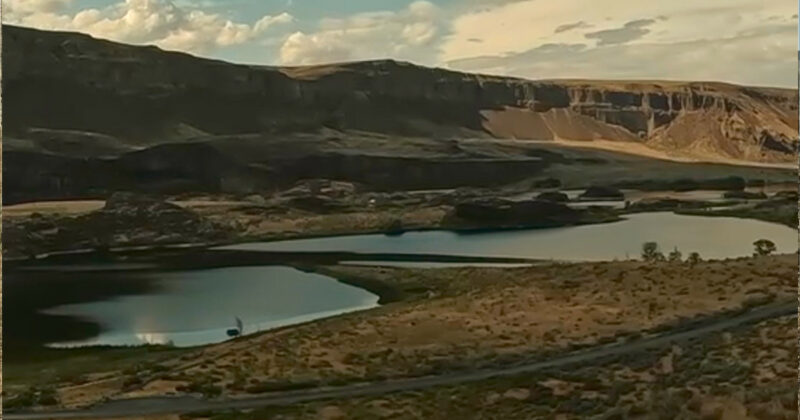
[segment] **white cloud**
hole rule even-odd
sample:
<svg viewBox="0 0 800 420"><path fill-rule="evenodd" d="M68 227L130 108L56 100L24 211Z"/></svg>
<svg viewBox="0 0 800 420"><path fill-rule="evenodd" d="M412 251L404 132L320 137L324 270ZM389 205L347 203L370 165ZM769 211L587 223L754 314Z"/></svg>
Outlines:
<svg viewBox="0 0 800 420"><path fill-rule="evenodd" d="M390 58L427 62L434 61L438 53L436 42L441 35L444 23L440 8L427 1L417 1L412 3L405 9L395 12L377 12L357 14L343 19L323 19L316 30L310 33L295 32L286 39L280 50L280 59L283 64L296 65L367 59Z"/></svg>
<svg viewBox="0 0 800 420"><path fill-rule="evenodd" d="M536 78L651 78L729 81L748 84L796 86L797 16L796 5L785 0L731 0L708 2L692 0L650 1L631 8L629 0L608 0L588 2L584 0L463 0L442 8L429 1L412 1L398 10L357 13L349 16L301 22L294 27L295 18L287 13L264 16L244 23L222 15L219 0L125 0L107 8L71 12L78 0L4 0L4 22L49 29L74 30L123 42L155 44L165 48L223 56L229 51L236 51L236 59L273 64L272 56L281 64L298 65L372 59L391 58L462 70ZM240 44L248 47L232 49Z"/></svg>
<svg viewBox="0 0 800 420"><path fill-rule="evenodd" d="M796 37L796 26L787 24L767 31L742 34L734 37L668 43L618 44L597 48L578 43L554 44L543 45L521 53L468 58L451 62L449 66L467 71L501 73L533 78L658 79L722 81L753 85L796 86L796 54L786 53L797 46L784 41Z"/></svg>
<svg viewBox="0 0 800 420"><path fill-rule="evenodd" d="M273 26L293 22L293 17L286 13L264 16L252 25L234 22L218 14L181 7L168 0L126 0L105 9L84 9L72 15L63 12L71 0L7 0L4 22L47 29L80 31L99 37L125 42L141 44L155 44L165 48L201 53L217 48L246 43L262 35Z"/></svg>
<svg viewBox="0 0 800 420"><path fill-rule="evenodd" d="M524 0L464 13L454 19L450 34L443 40L439 62L455 69L536 78L646 78L700 80L721 80L747 84L796 86L796 58L798 42L795 19L796 5L782 0L727 0L723 2L698 2L691 0L675 0L668 2L646 2L635 8L627 0L607 0L592 3L581 0L565 0L557 2Z"/></svg>

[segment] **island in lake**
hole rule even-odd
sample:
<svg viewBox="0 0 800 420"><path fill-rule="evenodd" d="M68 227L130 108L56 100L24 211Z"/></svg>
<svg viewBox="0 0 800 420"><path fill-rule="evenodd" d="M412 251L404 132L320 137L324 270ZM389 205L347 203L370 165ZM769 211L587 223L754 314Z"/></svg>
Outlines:
<svg viewBox="0 0 800 420"><path fill-rule="evenodd" d="M3 408L8 419L63 418L243 419L390 418L656 418L794 418L797 408L797 90L711 82L567 80L544 81L466 73L388 60L291 67L240 65L155 48L117 43L74 32L57 32L3 25Z"/></svg>

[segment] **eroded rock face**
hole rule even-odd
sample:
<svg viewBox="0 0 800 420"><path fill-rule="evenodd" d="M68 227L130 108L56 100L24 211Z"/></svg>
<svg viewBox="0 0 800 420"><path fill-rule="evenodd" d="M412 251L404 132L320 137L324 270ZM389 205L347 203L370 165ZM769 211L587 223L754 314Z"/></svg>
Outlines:
<svg viewBox="0 0 800 420"><path fill-rule="evenodd" d="M148 144L185 139L207 134L236 134L269 131L293 131L323 126L407 135L486 134L503 138L630 141L669 151L678 151L700 157L719 157L752 161L793 162L797 147L797 90L742 87L718 83L564 81L549 82L477 75L421 67L391 60L294 68L282 68L236 65L158 50L154 47L137 47L97 40L82 34L47 32L3 26L5 121L7 133L22 135L32 128L66 129L111 136L126 144Z"/></svg>

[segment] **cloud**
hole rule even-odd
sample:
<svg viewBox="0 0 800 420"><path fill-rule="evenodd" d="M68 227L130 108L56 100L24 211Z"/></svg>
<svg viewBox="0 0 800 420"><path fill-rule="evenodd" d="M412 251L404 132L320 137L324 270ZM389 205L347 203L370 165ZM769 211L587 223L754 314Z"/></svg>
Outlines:
<svg viewBox="0 0 800 420"><path fill-rule="evenodd" d="M283 65L303 65L366 59L391 58L427 62L433 60L437 53L435 43L441 35L444 24L440 9L429 1L415 1L406 8L399 11L362 13L341 19L326 18L321 21L316 30L308 33L300 31L291 34L282 45L280 51L280 60Z"/></svg>
<svg viewBox="0 0 800 420"><path fill-rule="evenodd" d="M796 59L794 54L787 54L782 38L796 37L796 26L789 24L758 31L748 31L738 36L714 39L705 39L669 44L646 43L634 44L615 44L600 48L579 44L547 44L519 53L468 58L449 62L448 66L455 69L477 72L494 72L535 79L564 78L607 79L637 79L706 80L725 81L753 85L796 86Z"/></svg>
<svg viewBox="0 0 800 420"><path fill-rule="evenodd" d="M65 13L66 7L72 0L7 0L4 22L47 29L85 32L98 37L136 44L155 44L164 48L200 53L223 47L245 43L261 36L273 26L287 24L293 21L293 17L287 13L263 16L253 24L237 23L217 14L179 6L169 0L126 0L103 9L85 9L73 14Z"/></svg>
<svg viewBox="0 0 800 420"><path fill-rule="evenodd" d="M66 8L71 2L71 0L5 0L3 3L4 9L4 13L21 15L35 13L55 13L60 12Z"/></svg>
<svg viewBox="0 0 800 420"><path fill-rule="evenodd" d="M557 27L554 31L556 34L582 28L589 28L593 26L583 21L579 21L574 23L564 24Z"/></svg>
<svg viewBox="0 0 800 420"><path fill-rule="evenodd" d="M597 39L600 46L604 45L623 44L641 38L650 32L647 27L656 22L654 19L640 19L638 20L630 21L626 23L620 28L604 30L588 33L583 36L588 39Z"/></svg>
<svg viewBox="0 0 800 420"><path fill-rule="evenodd" d="M80 31L122 42L149 44L234 60L274 64L297 65L370 59L391 58L436 66L448 66L457 69L534 78L648 78L724 80L750 84L796 86L797 6L785 0L726 0L722 2L699 2L692 0L642 3L641 7L630 7L630 0L608 0L589 2L582 0L464 0L439 3L409 0L394 10L355 13L351 15L329 14L337 17L307 20L301 18L308 10L298 4L291 12L300 14L300 20L287 13L252 17L245 21L227 16L234 11L240 14L258 0L103 0L118 2L109 7L75 10L79 0L4 0L3 22L49 29ZM279 0L274 3L291 5L291 0Z"/></svg>
<svg viewBox="0 0 800 420"><path fill-rule="evenodd" d="M643 7L631 8L628 0L605 0L601 2L524 0L486 9L469 11L453 18L451 29L440 47L439 63L453 69L530 78L576 78L718 80L747 84L797 87L796 53L798 45L795 14L797 6L783 0L727 0L718 4L688 0L643 3ZM581 22L596 26L590 33L577 26ZM784 16L783 20L770 20L770 16ZM470 38L481 38L481 43L469 42Z"/></svg>

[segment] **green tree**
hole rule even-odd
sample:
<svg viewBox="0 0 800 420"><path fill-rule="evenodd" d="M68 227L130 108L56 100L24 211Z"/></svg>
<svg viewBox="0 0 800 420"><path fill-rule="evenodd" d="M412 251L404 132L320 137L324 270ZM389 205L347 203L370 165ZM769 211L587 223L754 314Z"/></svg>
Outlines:
<svg viewBox="0 0 800 420"><path fill-rule="evenodd" d="M687 260L691 266L693 266L697 264L702 260L699 253L697 252L694 252L690 253L687 259Z"/></svg>
<svg viewBox="0 0 800 420"><path fill-rule="evenodd" d="M776 251L776 245L772 241L765 239L759 239L753 243L755 249L754 252L754 256L766 256L771 254Z"/></svg>
<svg viewBox="0 0 800 420"><path fill-rule="evenodd" d="M669 253L668 260L671 262L681 262L682 260L682 253L677 249L679 248L675 247L674 250Z"/></svg>
<svg viewBox="0 0 800 420"><path fill-rule="evenodd" d="M664 255L659 250L659 245L655 242L645 242L642 247L642 259L647 262L651 262L664 261L665 259Z"/></svg>

